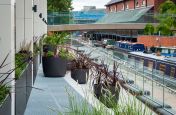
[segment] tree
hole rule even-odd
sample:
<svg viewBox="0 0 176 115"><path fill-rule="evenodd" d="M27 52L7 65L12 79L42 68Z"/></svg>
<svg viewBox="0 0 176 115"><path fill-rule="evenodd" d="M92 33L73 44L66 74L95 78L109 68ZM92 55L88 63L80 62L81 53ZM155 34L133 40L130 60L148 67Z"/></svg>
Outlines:
<svg viewBox="0 0 176 115"><path fill-rule="evenodd" d="M147 24L144 29L144 34L149 35L153 35L154 33L154 29L155 29L153 25L151 24Z"/></svg>
<svg viewBox="0 0 176 115"><path fill-rule="evenodd" d="M73 8L72 7L72 0L48 0L47 2L48 10L48 14L53 16L48 17L49 24L68 24L70 23L72 19L72 14L71 16L70 12Z"/></svg>
<svg viewBox="0 0 176 115"><path fill-rule="evenodd" d="M160 13L157 17L157 18L159 21L159 25L157 27L157 31L159 31L162 33L160 34L167 35L172 35L173 33L172 34L172 29L176 28L176 14L175 16L176 12L176 6L172 1L168 0L167 1L161 4L159 8L159 13Z"/></svg>
<svg viewBox="0 0 176 115"><path fill-rule="evenodd" d="M73 9L72 6L72 0L49 0L47 1L48 11L51 12L68 12L72 10Z"/></svg>

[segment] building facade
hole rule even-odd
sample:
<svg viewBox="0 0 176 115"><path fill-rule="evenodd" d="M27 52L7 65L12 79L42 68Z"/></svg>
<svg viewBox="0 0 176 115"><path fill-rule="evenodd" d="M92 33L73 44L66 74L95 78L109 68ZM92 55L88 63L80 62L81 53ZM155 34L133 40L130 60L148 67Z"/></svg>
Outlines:
<svg viewBox="0 0 176 115"><path fill-rule="evenodd" d="M106 7L106 11L109 12L115 12L127 10L131 10L143 8L148 7L153 7L152 11L153 10L155 12L157 12L160 5L162 3L167 0L112 0L105 5ZM175 2L176 2L176 0L171 0Z"/></svg>
<svg viewBox="0 0 176 115"><path fill-rule="evenodd" d="M0 75L2 75L1 73L3 73L9 70L12 71L15 66L15 53L19 52L20 48L20 47L24 42L29 44L30 42L31 44L30 48L32 53L33 51L34 42L42 36L47 33L47 23L46 25L47 19L47 0L0 0L0 51L0 63L2 63L7 55L8 53L8 57L5 63L7 66L2 69L2 67L0 70ZM16 114L15 113L15 98L16 96L14 92L15 92L15 85L16 85L14 80L15 76L15 72L13 72L8 78L9 86L11 87L10 102L9 106L11 106L9 111L10 115L18 115ZM42 14L42 18L38 16L40 15L38 14ZM5 77L1 76L1 80L4 79L4 78ZM11 79L13 81L9 82ZM33 80L33 76L31 76L32 78Z"/></svg>
<svg viewBox="0 0 176 115"><path fill-rule="evenodd" d="M154 13L156 13L159 11L159 7L162 3L166 1L167 0L111 0L105 5L106 7L106 15L95 23L105 24L104 23L108 24L119 23L157 23L158 21L154 17ZM118 40L134 42L145 43L145 46L149 47L158 45L156 44L155 43L156 39L152 37L148 38L152 41L148 41L148 40L147 36L143 37L142 35L141 37L139 36L144 34L143 30L116 30L107 32L101 31L97 31L89 32L93 38L93 39L97 39L99 40L104 39L108 39L106 38L113 39L111 38ZM166 39L170 41L168 42L162 42L167 44L162 44L160 45L167 46L175 46L175 44L172 44L171 39ZM164 40L162 36L161 39L162 37L161 41L165 41L165 38ZM172 1L176 3L176 0L172 0Z"/></svg>

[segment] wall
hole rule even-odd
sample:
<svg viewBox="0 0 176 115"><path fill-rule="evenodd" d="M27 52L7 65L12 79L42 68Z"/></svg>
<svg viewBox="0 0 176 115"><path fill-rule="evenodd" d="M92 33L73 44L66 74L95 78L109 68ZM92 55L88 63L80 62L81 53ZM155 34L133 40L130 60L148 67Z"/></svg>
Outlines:
<svg viewBox="0 0 176 115"><path fill-rule="evenodd" d="M14 36L14 27L15 29L14 20L14 0L0 0L0 64L4 60L8 53L9 53L9 55L7 59L5 64L10 63L9 65L2 69L0 69L1 70L0 73L2 72L6 72L11 69L14 68ZM14 93L12 93L11 96L12 105L11 108L12 115L14 115ZM7 80L8 81L13 79L14 77L14 73L12 73ZM14 81L13 81L8 85L14 86ZM12 88L11 91L14 92L14 88Z"/></svg>
<svg viewBox="0 0 176 115"><path fill-rule="evenodd" d="M36 36L42 36L42 35L47 33L47 26L38 16L41 11L43 13L43 17L47 20L47 0L0 0L0 63L2 62L8 53L9 53L8 59L7 60L5 64L10 63L5 68L1 69L0 68L0 73L2 73L6 72L6 71L14 68L15 57L15 53L19 51L20 49L20 44L24 41L28 42L27 43L31 42L32 43L31 47L31 51L33 51L33 41L34 43L33 37ZM15 97L14 93L12 93L11 94L11 101L12 103L11 108L12 112L11 115L15 115ZM39 12L34 13L32 9L33 5L33 1L37 2ZM15 75L13 72L7 81L14 79ZM15 82L13 81L9 83L11 84L9 85L15 86ZM14 92L14 86L10 89Z"/></svg>
<svg viewBox="0 0 176 115"><path fill-rule="evenodd" d="M109 7L110 9L109 8L110 12L116 12L117 11L117 7L116 4L114 4Z"/></svg>
<svg viewBox="0 0 176 115"><path fill-rule="evenodd" d="M16 45L15 43L16 48L16 52L18 52L19 51L21 46L24 42L27 43L32 42L33 38L33 13L32 9L33 5L33 0L17 0L16 3ZM31 48L32 50L32 45Z"/></svg>
<svg viewBox="0 0 176 115"><path fill-rule="evenodd" d="M40 38L43 34L47 33L47 26L42 20L43 18L47 20L47 0L41 0L43 1L35 0L34 3L34 5L37 5L37 9L38 11L33 14L34 16L34 31L33 35L34 33L34 38ZM42 18L39 17L40 12L42 14Z"/></svg>
<svg viewBox="0 0 176 115"><path fill-rule="evenodd" d="M176 46L176 37L168 37L154 36L149 36L143 35L145 36L138 36L137 40L139 44L140 43L141 43L148 47L157 46L161 46L159 45L167 47L172 46Z"/></svg>
<svg viewBox="0 0 176 115"><path fill-rule="evenodd" d="M160 4L166 1L167 0L154 0L154 10L156 13L159 9Z"/></svg>
<svg viewBox="0 0 176 115"><path fill-rule="evenodd" d="M134 9L134 0L128 0L124 3L127 4L128 4L128 9Z"/></svg>
<svg viewBox="0 0 176 115"><path fill-rule="evenodd" d="M116 4L117 8L117 11L121 11L124 10L124 6L125 8L124 3L125 2L121 2L121 3Z"/></svg>
<svg viewBox="0 0 176 115"><path fill-rule="evenodd" d="M149 6L153 5L154 7L154 0L147 0L147 6Z"/></svg>

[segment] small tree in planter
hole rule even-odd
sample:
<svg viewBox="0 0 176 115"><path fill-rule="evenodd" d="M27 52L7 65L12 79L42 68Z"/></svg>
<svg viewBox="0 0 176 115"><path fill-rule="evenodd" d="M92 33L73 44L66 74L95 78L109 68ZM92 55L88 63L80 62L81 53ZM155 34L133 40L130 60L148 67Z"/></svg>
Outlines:
<svg viewBox="0 0 176 115"><path fill-rule="evenodd" d="M60 33L58 33L48 36L44 38L43 43L44 44L43 47L43 51L45 52L49 51L53 51L53 52L57 50L57 46L59 45L63 45L66 44L69 39L67 37L68 34L64 32Z"/></svg>
<svg viewBox="0 0 176 115"><path fill-rule="evenodd" d="M42 58L43 70L45 77L61 77L65 76L67 68L67 61L70 57L70 55L69 51L65 48L64 47L64 46L67 41L68 40L66 36L68 35L64 33L59 33L61 34L55 34L51 36L49 36L44 39L44 43L47 44L51 45L53 47L54 51L49 49L50 48L45 48L44 51L44 56Z"/></svg>

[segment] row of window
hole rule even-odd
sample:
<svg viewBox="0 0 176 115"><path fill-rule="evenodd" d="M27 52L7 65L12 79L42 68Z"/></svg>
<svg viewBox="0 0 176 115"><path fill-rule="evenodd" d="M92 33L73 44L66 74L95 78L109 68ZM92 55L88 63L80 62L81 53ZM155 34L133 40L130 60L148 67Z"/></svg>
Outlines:
<svg viewBox="0 0 176 115"><path fill-rule="evenodd" d="M169 72L168 76L171 76L169 77L174 78L176 73L176 68L173 66L171 66L169 70L168 68L167 72L168 70ZM165 74L166 71L166 65L164 64L159 64L159 68L158 68L160 72L158 73L162 74ZM151 70L155 67L152 66L154 66L154 62L152 61L148 61L147 67L149 71L153 71ZM139 68L143 68L144 64L144 59L140 59L140 61L138 63L137 67ZM128 61L132 62L130 63L135 65L135 60L134 62L135 59L132 57L128 58L131 59ZM134 63L132 63L133 61Z"/></svg>
<svg viewBox="0 0 176 115"><path fill-rule="evenodd" d="M163 75L165 73L166 69L166 65L162 64L159 64L159 69L162 73ZM176 71L176 68L172 67L170 69L170 75L173 79ZM152 71L153 66L153 62L149 61L148 64L148 66L151 70Z"/></svg>
<svg viewBox="0 0 176 115"><path fill-rule="evenodd" d="M128 11L129 7L129 4L127 3L125 3L125 8L123 3L122 5L122 9L120 10L124 10L127 9ZM116 12L117 10L117 6L115 7L109 7L109 11L112 12ZM139 1L137 0L135 2L135 7L139 7ZM145 6L146 4L146 0L143 0L142 2L142 6Z"/></svg>

